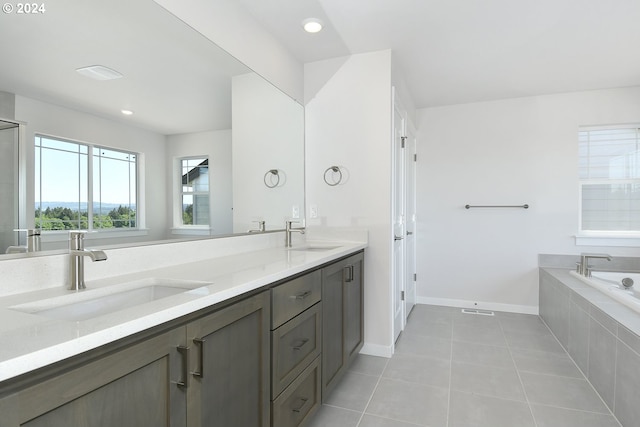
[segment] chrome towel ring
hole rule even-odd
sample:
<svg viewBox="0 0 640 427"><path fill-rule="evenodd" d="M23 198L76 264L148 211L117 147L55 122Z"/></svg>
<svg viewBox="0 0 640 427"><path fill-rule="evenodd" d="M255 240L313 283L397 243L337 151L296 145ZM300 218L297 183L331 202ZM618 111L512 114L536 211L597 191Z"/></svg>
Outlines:
<svg viewBox="0 0 640 427"><path fill-rule="evenodd" d="M339 166L331 166L325 170L323 178L326 184L330 186L335 186L341 183L343 177L342 172ZM330 177L328 179L328 173L331 171Z"/></svg>
<svg viewBox="0 0 640 427"><path fill-rule="evenodd" d="M265 173L263 180L266 187L270 188L274 188L278 186L280 182L280 175L278 170L276 169L271 169ZM269 176L269 179L266 178Z"/></svg>

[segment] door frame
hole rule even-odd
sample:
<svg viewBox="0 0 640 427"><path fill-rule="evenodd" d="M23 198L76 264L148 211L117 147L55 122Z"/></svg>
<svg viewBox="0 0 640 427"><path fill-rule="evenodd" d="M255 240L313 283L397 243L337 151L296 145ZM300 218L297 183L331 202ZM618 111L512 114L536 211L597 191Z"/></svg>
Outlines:
<svg viewBox="0 0 640 427"><path fill-rule="evenodd" d="M406 112L398 98L396 88L392 86L392 107L391 164L392 168L391 179L391 216L392 220L390 226L391 282L391 324L392 344L395 349L395 343L405 326L406 318L403 296L405 291L405 272L406 268L405 255L405 238L406 230L405 211L406 207L405 198L405 163L406 159L404 146L406 137Z"/></svg>

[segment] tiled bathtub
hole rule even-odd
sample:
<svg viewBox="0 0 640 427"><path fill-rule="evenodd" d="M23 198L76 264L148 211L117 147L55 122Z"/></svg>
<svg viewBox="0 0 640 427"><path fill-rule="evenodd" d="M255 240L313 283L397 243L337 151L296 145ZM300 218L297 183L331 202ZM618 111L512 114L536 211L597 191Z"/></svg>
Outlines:
<svg viewBox="0 0 640 427"><path fill-rule="evenodd" d="M557 268L541 267L539 272L540 282L540 315L583 372L624 427L636 427L640 418L640 406L637 402L640 395L640 314L635 312L571 275L568 268Z"/></svg>

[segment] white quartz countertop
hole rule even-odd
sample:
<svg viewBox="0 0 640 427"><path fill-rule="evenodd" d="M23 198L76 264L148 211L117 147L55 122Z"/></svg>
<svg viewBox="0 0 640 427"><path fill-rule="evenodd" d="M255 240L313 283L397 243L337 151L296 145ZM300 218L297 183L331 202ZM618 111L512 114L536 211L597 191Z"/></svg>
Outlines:
<svg viewBox="0 0 640 427"><path fill-rule="evenodd" d="M51 364L211 306L364 249L368 245L358 242L322 242L320 250L317 245L306 251L304 246L291 248L277 247L208 259L101 279L87 281L87 289L76 293L61 286L0 297L0 382ZM93 292L108 294L132 283L183 283L193 289L160 299L82 321L57 320L37 313L20 311L19 307L36 307L39 311L55 304L63 297L73 294L76 299L89 298Z"/></svg>

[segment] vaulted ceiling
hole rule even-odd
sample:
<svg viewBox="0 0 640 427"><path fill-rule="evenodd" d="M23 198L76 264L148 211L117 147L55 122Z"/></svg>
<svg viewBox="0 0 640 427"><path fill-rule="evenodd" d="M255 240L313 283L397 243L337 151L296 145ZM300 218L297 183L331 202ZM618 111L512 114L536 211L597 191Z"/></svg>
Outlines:
<svg viewBox="0 0 640 427"><path fill-rule="evenodd" d="M390 48L414 96L417 108L535 95L640 85L640 1L634 0L279 0L239 0L252 15L275 35L303 63L335 57ZM324 21L325 29L317 34L302 33L300 21L314 16Z"/></svg>

